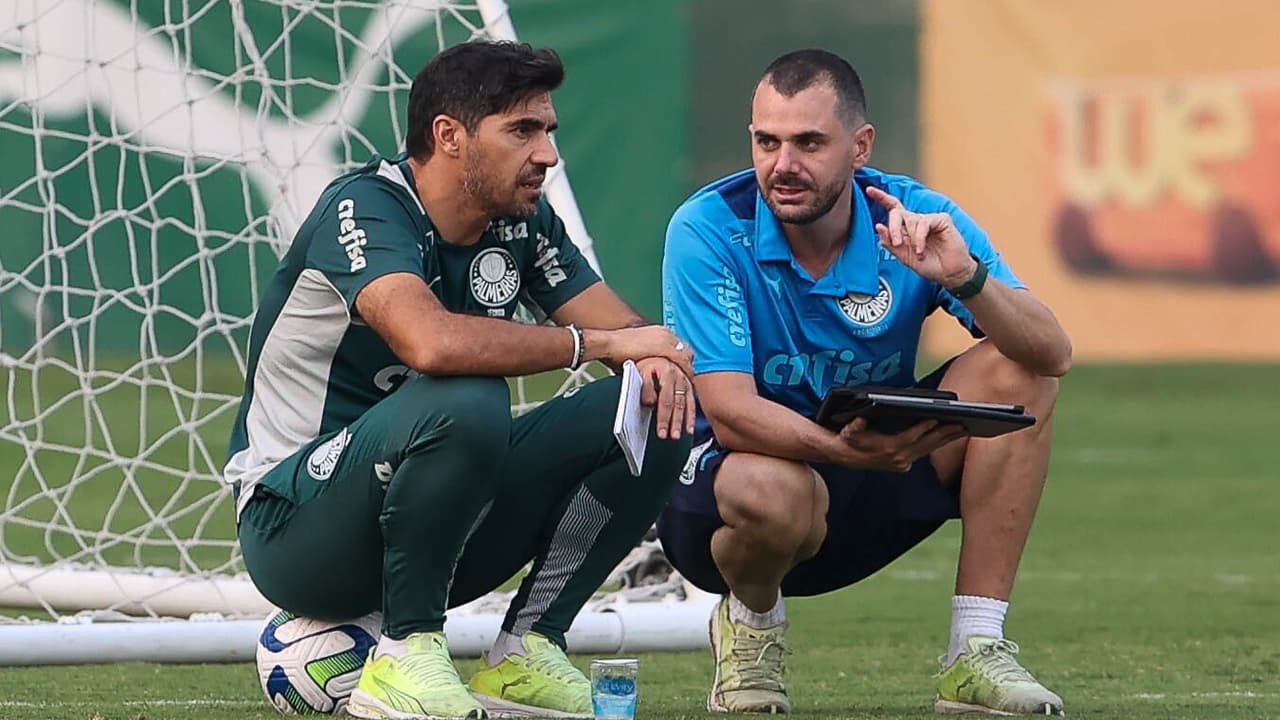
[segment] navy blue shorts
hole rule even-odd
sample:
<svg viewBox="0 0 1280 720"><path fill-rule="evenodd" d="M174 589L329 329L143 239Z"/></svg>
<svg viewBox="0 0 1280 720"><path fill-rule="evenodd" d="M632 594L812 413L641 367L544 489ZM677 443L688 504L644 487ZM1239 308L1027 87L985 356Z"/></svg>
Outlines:
<svg viewBox="0 0 1280 720"><path fill-rule="evenodd" d="M878 571L928 537L949 519L960 518L959 482L944 487L927 456L917 461L907 473L858 470L823 463L812 466L824 479L830 496L827 537L816 555L791 569L782 582L783 596L805 596L821 594L851 585ZM722 448L713 438L696 444L687 469L656 525L667 557L681 574L700 589L724 595L729 590L711 555L711 537L723 524L714 498L713 479L723 460L732 452ZM937 388L949 362L918 382L917 387Z"/></svg>

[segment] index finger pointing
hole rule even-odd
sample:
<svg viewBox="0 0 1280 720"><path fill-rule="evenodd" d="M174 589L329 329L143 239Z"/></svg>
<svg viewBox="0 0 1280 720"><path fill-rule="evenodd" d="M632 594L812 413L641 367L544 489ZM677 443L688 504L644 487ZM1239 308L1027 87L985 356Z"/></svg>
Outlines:
<svg viewBox="0 0 1280 720"><path fill-rule="evenodd" d="M893 196L874 186L868 186L865 191L866 195L871 199L885 208L890 210L903 207L902 203L897 197Z"/></svg>

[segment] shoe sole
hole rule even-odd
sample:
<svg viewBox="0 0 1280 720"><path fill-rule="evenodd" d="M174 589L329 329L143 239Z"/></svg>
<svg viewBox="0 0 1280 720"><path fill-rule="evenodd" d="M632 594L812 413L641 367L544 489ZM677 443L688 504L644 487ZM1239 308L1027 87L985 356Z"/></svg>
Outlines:
<svg viewBox="0 0 1280 720"><path fill-rule="evenodd" d="M357 688L352 694L346 706L345 711L348 715L366 720L485 720L488 716L486 710L473 711L464 716L435 715L403 712L389 707L376 698L361 689Z"/></svg>
<svg viewBox="0 0 1280 720"><path fill-rule="evenodd" d="M790 711L783 709L777 705L769 705L754 709L730 709L717 703L714 704L709 698L708 705L709 712L719 713L773 715L788 715Z"/></svg>
<svg viewBox="0 0 1280 720"><path fill-rule="evenodd" d="M1066 713L1060 709L1056 709L1050 704L1046 703L1040 711L1023 713L1017 713L999 710L989 707L946 700L940 698L935 701L935 712L941 714L981 714L1001 716L1037 715L1063 717Z"/></svg>
<svg viewBox="0 0 1280 720"><path fill-rule="evenodd" d="M578 714L512 702L477 692L471 691L472 696L484 706L492 718L525 718L532 717L588 719L593 718L593 713Z"/></svg>

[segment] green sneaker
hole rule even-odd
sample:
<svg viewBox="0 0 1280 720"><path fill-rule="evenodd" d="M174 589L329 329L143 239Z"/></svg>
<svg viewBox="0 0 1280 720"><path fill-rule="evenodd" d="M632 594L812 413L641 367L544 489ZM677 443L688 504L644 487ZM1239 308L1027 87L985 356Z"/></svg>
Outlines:
<svg viewBox="0 0 1280 720"><path fill-rule="evenodd" d="M981 713L999 715L1064 715L1063 702L1059 696L1046 688L1018 663L1015 657L1019 650L1017 644L1009 640L986 637L972 637L967 640L968 651L961 654L951 666L943 669L938 676L938 697L934 709L939 713Z"/></svg>
<svg viewBox="0 0 1280 720"><path fill-rule="evenodd" d="M562 649L546 637L536 633L527 633L521 639L525 655L507 655L498 665L481 669L471 679L469 685L472 694L496 717L592 718L593 714L590 682L580 670L572 665Z"/></svg>
<svg viewBox="0 0 1280 720"><path fill-rule="evenodd" d="M440 632L412 633L406 640L408 650L403 657L382 656L375 659L372 651L364 667L357 687L352 694L345 711L352 716L374 720L482 720L488 717L486 711L470 694L462 683L452 662L444 634Z"/></svg>
<svg viewBox="0 0 1280 720"><path fill-rule="evenodd" d="M715 676L707 702L708 711L717 712L787 714L791 709L784 682L784 657L787 651L785 637L787 623L764 629L757 629L741 623L734 623L729 616L729 601L726 596L717 604L710 621L710 641L715 663Z"/></svg>

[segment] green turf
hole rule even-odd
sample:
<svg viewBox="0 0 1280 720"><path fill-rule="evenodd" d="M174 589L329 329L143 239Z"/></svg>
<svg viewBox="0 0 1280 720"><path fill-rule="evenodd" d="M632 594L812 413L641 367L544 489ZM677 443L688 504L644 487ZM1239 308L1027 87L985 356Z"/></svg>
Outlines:
<svg viewBox="0 0 1280 720"><path fill-rule="evenodd" d="M1050 484L1021 575L1007 629L1024 646L1024 662L1066 698L1070 716L1101 718L1280 718L1280 564L1277 560L1280 490L1274 458L1276 409L1280 407L1280 366L1079 367L1064 381ZM907 718L931 716L933 659L944 647L957 533L951 526L873 579L849 590L791 605L794 651L788 661L797 717ZM117 718L226 720L275 717L262 698L251 666L121 666L0 669L0 718L7 720ZM643 656L640 718L700 717L711 668L702 653Z"/></svg>

